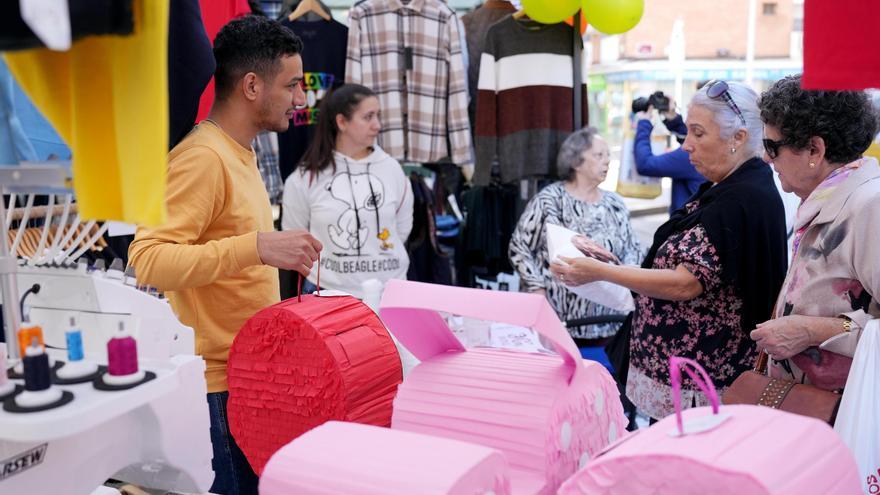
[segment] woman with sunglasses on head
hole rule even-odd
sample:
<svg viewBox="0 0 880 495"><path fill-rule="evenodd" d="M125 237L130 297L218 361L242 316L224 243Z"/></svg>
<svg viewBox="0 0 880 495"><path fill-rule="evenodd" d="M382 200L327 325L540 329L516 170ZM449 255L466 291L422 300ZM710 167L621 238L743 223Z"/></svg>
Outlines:
<svg viewBox="0 0 880 495"><path fill-rule="evenodd" d="M344 291L362 299L365 295L361 284L368 279L376 279L384 283L393 278L405 279L410 264L405 244L413 225L413 197L409 182L399 163L374 143L381 129L379 101L373 90L357 84L346 84L326 95L320 104L316 133L297 170L286 179L282 204L282 226L283 230L306 229L325 246L320 262L320 272L312 270L307 280L312 284L324 288Z"/></svg>
<svg viewBox="0 0 880 495"><path fill-rule="evenodd" d="M880 222L880 168L876 159L863 156L877 130L877 116L866 94L860 91L817 91L801 89L801 76L789 76L777 82L761 96L759 106L764 126L765 157L777 172L785 190L794 192L802 201L797 213L791 265L776 304L773 319L760 323L750 336L771 356L771 376L808 382L821 388L833 390L843 388L861 331L870 319L880 317L880 265L876 231Z"/></svg>
<svg viewBox="0 0 880 495"><path fill-rule="evenodd" d="M626 376L626 396L645 414L656 420L674 412L667 360L674 355L695 359L706 368L717 388L726 389L740 373L750 368L756 352L748 332L767 318L785 274L786 258L784 208L768 165L760 159L762 128L756 104L757 94L745 84L710 81L691 100L686 122L688 133L682 146L699 173L708 179L685 205L673 213L670 220L657 229L653 243L641 267L610 264L587 258L561 260L565 263L551 264L551 271L566 284L577 285L601 279L627 287L637 294L631 329L630 366ZM685 385L681 398L685 407L710 403L696 387Z"/></svg>

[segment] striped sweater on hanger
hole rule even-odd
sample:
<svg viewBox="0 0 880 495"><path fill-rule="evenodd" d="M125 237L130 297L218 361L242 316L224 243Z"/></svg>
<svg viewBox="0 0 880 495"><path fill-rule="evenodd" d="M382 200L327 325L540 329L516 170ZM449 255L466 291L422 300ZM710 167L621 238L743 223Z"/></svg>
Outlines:
<svg viewBox="0 0 880 495"><path fill-rule="evenodd" d="M498 159L502 182L509 183L531 176L555 177L556 156L563 141L573 130L573 29L565 24L543 25L529 21L518 21L508 15L489 29L480 64L476 119L476 164L474 183L484 186L490 182L493 159ZM582 85L582 108L583 122L587 122L586 86Z"/></svg>

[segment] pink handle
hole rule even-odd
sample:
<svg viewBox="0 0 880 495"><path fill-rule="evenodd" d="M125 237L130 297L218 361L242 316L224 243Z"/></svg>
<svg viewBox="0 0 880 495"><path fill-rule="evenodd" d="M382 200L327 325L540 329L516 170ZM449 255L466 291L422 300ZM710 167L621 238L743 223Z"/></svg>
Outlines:
<svg viewBox="0 0 880 495"><path fill-rule="evenodd" d="M693 360L688 358L674 356L669 358L670 374L671 384L673 391L673 401L675 410L677 426L680 434L684 435L681 402L681 370L683 369L697 385L709 399L713 410L713 414L718 414L720 401L718 397L717 392L711 379L703 367Z"/></svg>
<svg viewBox="0 0 880 495"><path fill-rule="evenodd" d="M464 288L391 279L386 285L380 307L380 315L387 328L419 359L423 361L444 352L465 350L438 312L527 327L550 340L570 371L569 381L583 372L582 357L573 340L553 309L544 297L534 294L516 293Z"/></svg>

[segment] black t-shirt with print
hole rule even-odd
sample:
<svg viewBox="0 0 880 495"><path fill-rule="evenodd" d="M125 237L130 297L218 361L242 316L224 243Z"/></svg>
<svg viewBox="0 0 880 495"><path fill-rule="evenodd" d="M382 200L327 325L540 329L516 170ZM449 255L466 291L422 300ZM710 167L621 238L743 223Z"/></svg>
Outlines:
<svg viewBox="0 0 880 495"><path fill-rule="evenodd" d="M307 108L297 110L286 132L278 134L280 168L282 179L286 179L295 168L311 142L314 134L318 111L318 105L325 92L329 89L338 87L344 83L348 32L348 28L335 20L325 21L285 20L281 23L289 28L303 40L304 48L302 55L305 75L305 88L307 99Z"/></svg>

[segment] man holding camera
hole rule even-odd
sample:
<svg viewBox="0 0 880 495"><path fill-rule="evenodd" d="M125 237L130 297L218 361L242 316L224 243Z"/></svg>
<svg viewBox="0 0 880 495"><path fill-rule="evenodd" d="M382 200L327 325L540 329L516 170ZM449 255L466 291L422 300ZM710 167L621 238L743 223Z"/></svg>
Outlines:
<svg viewBox="0 0 880 495"><path fill-rule="evenodd" d="M688 153L681 148L659 155L653 155L650 139L653 128L652 117L655 110L664 116L663 124L681 143L688 132L681 116L675 110L674 101L658 90L647 98L642 97L633 101L632 108L636 114L637 126L634 142L634 152L637 171L643 176L672 178L670 213L684 205L706 179L696 171L690 161Z"/></svg>

